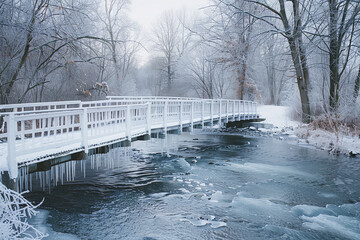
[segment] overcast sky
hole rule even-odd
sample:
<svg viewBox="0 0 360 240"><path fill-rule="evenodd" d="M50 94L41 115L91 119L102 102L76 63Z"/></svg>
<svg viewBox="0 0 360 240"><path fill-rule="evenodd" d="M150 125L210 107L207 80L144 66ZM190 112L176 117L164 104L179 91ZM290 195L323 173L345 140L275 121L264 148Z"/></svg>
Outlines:
<svg viewBox="0 0 360 240"><path fill-rule="evenodd" d="M196 10L207 5L208 0L132 0L131 3L130 13L129 14L131 18L139 24L142 29L143 33L148 33L151 31L152 27L163 12L170 9L179 10L183 8L191 12ZM139 59L141 65L146 62L148 55L145 51L141 51L141 59Z"/></svg>

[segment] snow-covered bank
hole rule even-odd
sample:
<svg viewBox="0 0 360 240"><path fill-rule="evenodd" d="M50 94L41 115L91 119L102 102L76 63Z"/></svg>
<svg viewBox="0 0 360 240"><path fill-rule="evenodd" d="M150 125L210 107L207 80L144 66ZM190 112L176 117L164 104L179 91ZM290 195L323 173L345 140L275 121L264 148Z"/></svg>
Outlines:
<svg viewBox="0 0 360 240"><path fill-rule="evenodd" d="M333 153L342 153L350 155L360 155L360 140L359 136L353 136L340 132L332 132L319 129L314 129L313 125L302 124L302 123L291 120L290 115L291 111L290 107L279 106L259 105L258 110L260 116L266 118L266 123L270 123L274 125L274 128L269 130L261 130L267 132L278 132L287 133L292 136L295 134L299 139L298 142L304 141L309 144L321 149L326 150Z"/></svg>

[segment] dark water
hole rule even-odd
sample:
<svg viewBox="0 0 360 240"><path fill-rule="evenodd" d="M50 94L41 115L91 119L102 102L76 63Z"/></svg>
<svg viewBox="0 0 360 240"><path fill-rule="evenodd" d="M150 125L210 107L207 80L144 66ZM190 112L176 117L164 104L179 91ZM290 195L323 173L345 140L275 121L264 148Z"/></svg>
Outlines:
<svg viewBox="0 0 360 240"><path fill-rule="evenodd" d="M47 172L33 174L31 182L32 192L26 197L36 202L44 198L40 214L31 222L50 235L47 239L141 239L145 240L162 239L360 239L360 160L343 156L331 156L322 151L292 145L282 141L266 138L246 138L238 136L198 135L169 136L167 140L154 139L150 141L133 143L131 148L112 149L109 153L94 155L89 160L73 162L58 166ZM160 154L165 151L171 154Z"/></svg>

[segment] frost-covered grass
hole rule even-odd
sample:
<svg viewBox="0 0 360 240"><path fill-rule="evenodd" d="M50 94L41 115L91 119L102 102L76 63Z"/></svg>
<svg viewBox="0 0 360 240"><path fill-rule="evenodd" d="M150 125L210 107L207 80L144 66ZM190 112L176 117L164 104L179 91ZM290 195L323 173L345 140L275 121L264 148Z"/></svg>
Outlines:
<svg viewBox="0 0 360 240"><path fill-rule="evenodd" d="M36 215L37 213L35 210L36 206L33 205L28 201L20 194L14 191L7 188L0 182L0 240L6 240L10 239L14 240L23 239L33 239L37 240L45 237L45 235L32 226L27 222L27 218Z"/></svg>
<svg viewBox="0 0 360 240"><path fill-rule="evenodd" d="M258 111L261 116L262 117L266 118L266 123L270 123L274 125L274 129L267 130L267 132L287 132L292 135L294 134L301 139L303 139L309 144L328 151L332 153L343 153L351 155L355 155L360 154L360 126L358 126L356 122L349 122L343 117L341 118L336 115L324 115L316 117L311 124L303 124L299 122L291 120L291 108L283 106L273 106L263 105L258 107Z"/></svg>
<svg viewBox="0 0 360 240"><path fill-rule="evenodd" d="M311 144L334 153L346 153L352 155L360 154L360 128L356 122L348 122L344 119L340 119L338 115L323 115L316 117L312 123L306 126L301 127L297 129L297 135L302 138L307 140Z"/></svg>

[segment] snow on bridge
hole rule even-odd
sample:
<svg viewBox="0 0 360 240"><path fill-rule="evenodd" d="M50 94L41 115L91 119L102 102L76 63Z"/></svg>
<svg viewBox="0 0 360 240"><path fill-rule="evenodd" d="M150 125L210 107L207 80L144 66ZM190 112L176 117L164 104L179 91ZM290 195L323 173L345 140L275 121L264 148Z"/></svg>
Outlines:
<svg viewBox="0 0 360 240"><path fill-rule="evenodd" d="M170 130L177 130L181 133L183 129L188 128L191 132L195 126L208 126L212 127L215 122L220 125L225 122L258 119L256 102L237 100L160 97L120 97L112 96L102 101L91 101L87 102L75 101L51 102L18 104L0 105L0 171L8 171L11 178L16 178L18 174L18 166L45 161L57 157L83 151L87 154L90 149L122 141L149 134L155 131L166 132Z"/></svg>

